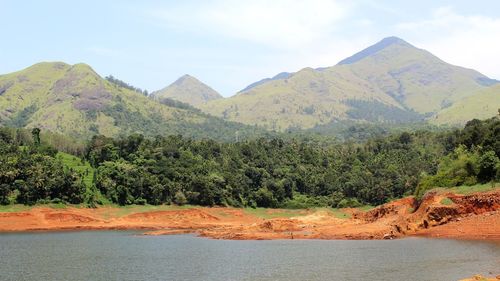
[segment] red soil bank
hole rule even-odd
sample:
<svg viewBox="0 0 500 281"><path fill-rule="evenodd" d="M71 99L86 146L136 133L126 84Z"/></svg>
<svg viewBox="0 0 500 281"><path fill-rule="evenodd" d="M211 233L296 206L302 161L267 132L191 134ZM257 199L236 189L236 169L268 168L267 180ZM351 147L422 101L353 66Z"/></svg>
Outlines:
<svg viewBox="0 0 500 281"><path fill-rule="evenodd" d="M217 207L213 208L202 207L187 209L140 212L120 216L121 209L106 207L93 209L77 208L54 209L45 207L36 207L27 211L8 213L0 213L0 231L37 231L109 229L144 229L148 235L195 233L201 236L220 239L389 239L410 236L421 236L466 239L479 239L500 240L500 189L491 192L460 195L449 193L429 193L419 202L412 197L400 199L380 206L367 212L354 209L346 209L342 211L350 214L352 218L344 219L337 218L331 212L308 210L302 215L290 218L263 219L247 213L243 209ZM268 212L279 212L279 210L271 210ZM448 197L451 201L442 201Z"/></svg>

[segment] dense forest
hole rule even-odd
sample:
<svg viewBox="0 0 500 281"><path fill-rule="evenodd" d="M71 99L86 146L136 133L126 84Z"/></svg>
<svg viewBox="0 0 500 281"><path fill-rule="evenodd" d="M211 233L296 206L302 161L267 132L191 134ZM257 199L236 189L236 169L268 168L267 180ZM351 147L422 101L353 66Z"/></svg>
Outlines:
<svg viewBox="0 0 500 281"><path fill-rule="evenodd" d="M0 129L0 202L4 204L17 203L30 204L48 202L86 203L90 206L110 202L122 205L133 204L168 204L225 205L243 207L276 207L295 208L319 206L346 207L367 204L377 205L406 195L422 196L427 189L500 181L500 120L496 117L485 121L475 120L469 121L464 128L439 132L426 130L403 132L372 138L364 142L325 142L313 139L273 138L262 138L231 143L192 139L179 136L158 136L150 139L137 134L115 139L96 135L85 145L61 146L57 136L40 134L40 130ZM57 149L79 155L82 163L89 163L93 173L93 184L84 184L83 177L88 176L69 167L56 157Z"/></svg>
<svg viewBox="0 0 500 281"><path fill-rule="evenodd" d="M78 173L64 166L62 162L57 160L55 157L57 150L51 146L42 144L40 140L40 130L36 128L32 130L32 140L29 145L23 141L26 137L25 131L8 129L0 129L0 204L18 203L27 204L57 202L73 203L76 204L84 202L87 191Z"/></svg>

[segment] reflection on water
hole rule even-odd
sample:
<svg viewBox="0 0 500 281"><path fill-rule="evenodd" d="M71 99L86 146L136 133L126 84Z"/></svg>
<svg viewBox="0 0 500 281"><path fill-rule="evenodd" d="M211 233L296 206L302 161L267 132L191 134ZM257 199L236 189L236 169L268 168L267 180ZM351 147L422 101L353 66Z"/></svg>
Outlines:
<svg viewBox="0 0 500 281"><path fill-rule="evenodd" d="M478 274L500 274L500 243L423 239L417 238L387 241L327 241L311 240L247 241L235 241L213 240L184 235L154 237L137 235L133 232L118 231L0 234L0 280L440 280L456 280Z"/></svg>

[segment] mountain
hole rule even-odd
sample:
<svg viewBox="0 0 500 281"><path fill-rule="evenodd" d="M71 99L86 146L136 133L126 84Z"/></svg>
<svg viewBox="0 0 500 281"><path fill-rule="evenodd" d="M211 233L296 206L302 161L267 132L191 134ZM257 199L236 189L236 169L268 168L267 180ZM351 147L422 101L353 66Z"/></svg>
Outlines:
<svg viewBox="0 0 500 281"><path fill-rule="evenodd" d="M489 78L476 71L448 64L425 50L419 49L399 38L389 37L343 60L334 66L315 69L306 68L297 72L262 80L252 84L236 95L226 99L212 101L200 106L203 111L226 119L249 124L263 125L269 129L284 130L291 128L305 129L334 122L349 121L379 123L402 123L422 121L457 102L497 83L497 81Z"/></svg>
<svg viewBox="0 0 500 281"><path fill-rule="evenodd" d="M461 125L472 119L486 119L499 114L500 104L500 84L497 84L456 102L449 107L442 110L435 115L429 122L440 125L442 124Z"/></svg>
<svg viewBox="0 0 500 281"><path fill-rule="evenodd" d="M168 98L190 104L194 106L198 106L212 100L222 99L223 97L217 92L211 88L194 77L186 74L178 79L170 85L160 90L153 93L153 97L160 99L164 98Z"/></svg>
<svg viewBox="0 0 500 281"><path fill-rule="evenodd" d="M487 77L476 71L448 64L425 50L419 49L401 39L394 37L389 37L370 47L340 62L338 66L350 68L356 76L368 81L388 94L393 97L403 105L420 113L435 113L459 100L496 83L496 81Z"/></svg>
<svg viewBox="0 0 500 281"><path fill-rule="evenodd" d="M102 78L89 66L85 64L70 65L62 62L45 62L39 63L20 71L0 76L0 125L4 126L24 128L38 127L52 132L65 134L77 138L88 138L95 134L102 134L108 136L126 135L133 133L141 133L148 136L174 134L180 134L191 137L208 137L221 140L234 140L236 136L242 137L258 135L262 132L253 127L246 126L211 116L189 107L180 107L165 105L136 92L113 83Z"/></svg>

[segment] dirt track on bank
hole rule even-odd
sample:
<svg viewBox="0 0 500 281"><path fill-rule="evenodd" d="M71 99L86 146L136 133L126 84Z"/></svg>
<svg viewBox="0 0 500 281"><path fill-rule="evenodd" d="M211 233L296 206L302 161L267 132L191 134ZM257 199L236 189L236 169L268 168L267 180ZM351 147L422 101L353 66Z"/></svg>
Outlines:
<svg viewBox="0 0 500 281"><path fill-rule="evenodd" d="M355 209L342 209L348 218L340 218L328 209L314 210L305 210L295 217L281 217L265 219L242 209L217 207L211 208L201 207L182 209L170 209L124 213L122 208L104 207L94 209L69 207L61 209L42 207L36 207L25 211L0 213L0 232L29 231L84 230L140 229L147 235L161 235L185 233L194 233L200 236L218 239L233 239L237 240L256 239L389 239L410 236L421 236L447 238L500 240L500 189L491 192L460 195L449 193L429 193L419 202L411 197L398 200L385 204L366 212ZM285 210L267 210L268 214L277 216Z"/></svg>

